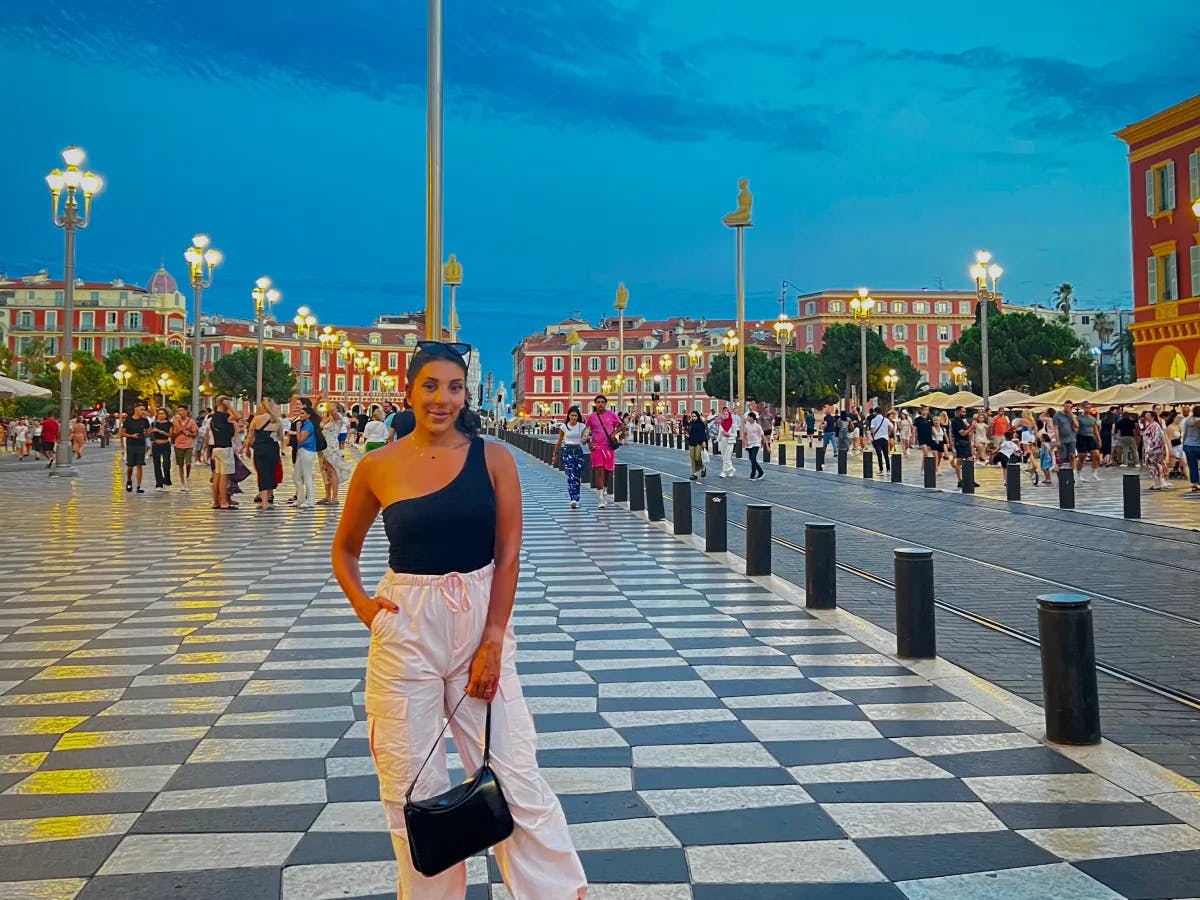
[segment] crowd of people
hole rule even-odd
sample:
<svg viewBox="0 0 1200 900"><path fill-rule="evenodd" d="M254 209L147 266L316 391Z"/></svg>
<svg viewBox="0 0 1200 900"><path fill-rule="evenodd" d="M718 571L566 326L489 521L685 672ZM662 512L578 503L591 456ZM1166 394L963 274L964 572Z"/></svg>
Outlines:
<svg viewBox="0 0 1200 900"><path fill-rule="evenodd" d="M58 442L64 439L69 442L71 449L71 459L82 460L85 445L89 438L88 425L81 416L72 417L65 435L57 418L52 414L41 418L24 416L0 420L0 452L8 452L22 462L27 458L45 461L48 468L55 464Z"/></svg>

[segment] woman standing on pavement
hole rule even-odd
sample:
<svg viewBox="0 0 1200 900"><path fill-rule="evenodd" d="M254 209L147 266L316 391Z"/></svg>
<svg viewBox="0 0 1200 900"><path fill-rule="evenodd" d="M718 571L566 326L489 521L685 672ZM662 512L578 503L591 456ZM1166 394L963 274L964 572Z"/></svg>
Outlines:
<svg viewBox="0 0 1200 900"><path fill-rule="evenodd" d="M722 467L719 477L726 478L734 476L736 472L732 461L734 446L737 436L736 430L734 426L734 417L729 407L725 407L721 412L718 424L718 445L722 460Z"/></svg>
<svg viewBox="0 0 1200 900"><path fill-rule="evenodd" d="M384 416L381 409L376 409L372 414L370 420L366 422L363 432L363 437L365 441L365 452L370 452L384 446L387 442L388 429L384 421Z"/></svg>
<svg viewBox="0 0 1200 900"><path fill-rule="evenodd" d="M274 491L278 484L276 480L276 467L281 460L278 438L281 428L281 423L278 408L271 399L264 399L259 405L255 415L249 424L250 440L246 442L245 455L253 464L257 478L258 493L254 502L264 509L274 506Z"/></svg>
<svg viewBox="0 0 1200 900"><path fill-rule="evenodd" d="M700 477L706 477L707 473L704 457L708 440L708 429L698 411L693 411L687 426L686 441L689 452L691 471L691 480L695 481Z"/></svg>
<svg viewBox="0 0 1200 900"><path fill-rule="evenodd" d="M750 481L762 479L765 475L758 458L766 438L764 430L759 423L757 414L751 411L747 415L747 421L743 429L744 433L743 438L751 464Z"/></svg>
<svg viewBox="0 0 1200 900"><path fill-rule="evenodd" d="M586 428L582 422L580 409L575 405L568 410L566 422L559 425L559 435L552 454L552 464L556 466L561 453L567 481L569 503L572 509L578 508L580 496L580 482L583 466L583 445Z"/></svg>
<svg viewBox="0 0 1200 900"><path fill-rule="evenodd" d="M1188 470L1188 476L1192 492L1200 492L1200 404L1191 408L1190 415L1183 419L1181 424L1182 448L1186 459Z"/></svg>
<svg viewBox="0 0 1200 900"><path fill-rule="evenodd" d="M1148 489L1159 491L1167 489L1166 480L1166 459L1168 447L1167 437L1157 412L1151 410L1144 414L1142 433L1143 458L1152 480L1152 486Z"/></svg>
<svg viewBox="0 0 1200 900"><path fill-rule="evenodd" d="M319 426L327 446L320 454L321 465L325 489L325 497L321 500L317 501L318 505L337 505L341 482L349 480L350 468L342 452L346 437L346 418L345 407L334 401L327 406L325 417Z"/></svg>
<svg viewBox="0 0 1200 900"><path fill-rule="evenodd" d="M166 490L171 484L171 452L172 448L171 433L171 425L165 408L159 406L149 427L149 434L151 441L152 465L155 478L155 490Z"/></svg>
<svg viewBox="0 0 1200 900"><path fill-rule="evenodd" d="M365 695L369 741L397 861L399 897L462 900L467 890L467 866L462 862L429 879L412 865L403 807L407 790L419 799L441 794L450 787L440 730L445 716L467 773L481 766L485 723L490 723L491 762L516 827L510 838L494 846L498 865L512 897L580 900L587 892L586 879L559 802L537 768L537 737L516 671L516 642L511 618L519 572L522 531L522 495L516 464L506 447L477 437L477 418L467 409L467 345L420 341L409 368L408 391L417 423L412 434L362 458L332 546L333 571L358 617L371 632ZM389 569L372 596L362 585L360 562L364 539L381 510L390 547ZM418 777L419 767L432 746L438 759ZM591 419L620 420L603 406Z"/></svg>
<svg viewBox="0 0 1200 900"><path fill-rule="evenodd" d="M70 436L69 436L75 460L81 460L83 447L87 440L87 428L81 417L78 416L71 420Z"/></svg>
<svg viewBox="0 0 1200 900"><path fill-rule="evenodd" d="M599 492L598 508L605 508L607 503L607 485L615 469L615 456L624 428L619 417L607 407L607 398L603 395L598 395L593 402L593 411L584 423L590 435L592 469L595 480L594 485Z"/></svg>

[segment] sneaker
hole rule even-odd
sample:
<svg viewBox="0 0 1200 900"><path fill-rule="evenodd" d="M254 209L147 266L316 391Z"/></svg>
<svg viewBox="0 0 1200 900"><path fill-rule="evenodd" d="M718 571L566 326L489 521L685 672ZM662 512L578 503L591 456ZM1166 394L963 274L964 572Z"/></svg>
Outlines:
<svg viewBox="0 0 1200 900"><path fill-rule="evenodd" d="M707 476L707 470L704 466L701 470L700 474L702 478L706 478Z"/></svg>
<svg viewBox="0 0 1200 900"><path fill-rule="evenodd" d="M126 492L132 492L133 489L131 481L127 481L125 487Z"/></svg>
<svg viewBox="0 0 1200 900"><path fill-rule="evenodd" d="M607 504L605 495L602 495L598 503L598 508L602 509L606 508Z"/></svg>
<svg viewBox="0 0 1200 900"><path fill-rule="evenodd" d="M146 492L140 487L136 488L136 493L140 494L144 494Z"/></svg>
<svg viewBox="0 0 1200 900"><path fill-rule="evenodd" d="M571 500L570 503L570 508L573 509L577 509L579 505L577 500Z"/></svg>
<svg viewBox="0 0 1200 900"><path fill-rule="evenodd" d="M1092 482L1098 482L1102 481L1099 469L1093 469L1093 473Z"/></svg>
<svg viewBox="0 0 1200 900"><path fill-rule="evenodd" d="M697 481L698 479L698 475L693 473L690 477L691 482L692 481Z"/></svg>

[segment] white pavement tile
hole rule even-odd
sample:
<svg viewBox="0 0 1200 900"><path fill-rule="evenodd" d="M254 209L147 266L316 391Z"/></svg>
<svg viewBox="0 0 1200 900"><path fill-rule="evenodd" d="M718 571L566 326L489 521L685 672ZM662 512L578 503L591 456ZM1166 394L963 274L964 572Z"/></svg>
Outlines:
<svg viewBox="0 0 1200 900"><path fill-rule="evenodd" d="M597 708L597 700L593 697L526 696L525 700L531 712L538 714L561 713L588 713L595 712Z"/></svg>
<svg viewBox="0 0 1200 900"><path fill-rule="evenodd" d="M273 783L263 783L161 792L148 808L149 812L173 810L213 809L298 804L323 804L327 801L325 780L308 780Z"/></svg>
<svg viewBox="0 0 1200 900"><path fill-rule="evenodd" d="M639 819L604 821L577 824L568 826L576 851L680 847L680 841L658 818L641 818Z"/></svg>
<svg viewBox="0 0 1200 900"><path fill-rule="evenodd" d="M759 743L731 743L638 746L633 748L633 762L635 767L657 768L738 767L773 767L779 764Z"/></svg>
<svg viewBox="0 0 1200 900"><path fill-rule="evenodd" d="M743 724L761 741L795 741L818 740L872 739L882 738L881 734L870 722L829 720L804 720L748 720Z"/></svg>
<svg viewBox="0 0 1200 900"><path fill-rule="evenodd" d="M1200 850L1200 831L1186 824L1161 824L1155 825L1020 830L1018 834L1065 860L1071 862L1095 859Z"/></svg>
<svg viewBox="0 0 1200 900"><path fill-rule="evenodd" d="M35 717L0 717L0 736L44 734L62 734L66 732L87 720L87 716L39 716Z"/></svg>
<svg viewBox="0 0 1200 900"><path fill-rule="evenodd" d="M567 767L563 768L542 768L541 773L556 794L579 794L621 792L632 790L632 770L624 767Z"/></svg>
<svg viewBox="0 0 1200 900"><path fill-rule="evenodd" d="M125 700L121 700L104 709L99 715L104 716L131 715L135 716L150 715L210 715L223 713L234 698L227 696L219 697L189 697Z"/></svg>
<svg viewBox="0 0 1200 900"><path fill-rule="evenodd" d="M324 758L336 742L335 738L283 738L277 739L205 739L196 747L186 763L256 761L312 758Z"/></svg>
<svg viewBox="0 0 1200 900"><path fill-rule="evenodd" d="M865 704L859 707L865 716L874 721L893 721L910 720L933 721L963 721L968 720L991 721L993 717L969 703L957 701L942 702L885 704Z"/></svg>
<svg viewBox="0 0 1200 900"><path fill-rule="evenodd" d="M698 723L702 722L735 721L737 717L727 709L695 709L691 710L656 710L603 712L599 714L614 728Z"/></svg>
<svg viewBox="0 0 1200 900"><path fill-rule="evenodd" d="M895 661L880 654L864 653L860 654L800 654L792 655L792 660L797 666L844 667L865 667L896 666Z"/></svg>
<svg viewBox="0 0 1200 900"><path fill-rule="evenodd" d="M816 683L831 691L866 689L877 689L895 687L912 687L925 686L929 684L928 680L918 675L894 675L892 676L819 676L812 679Z"/></svg>
<svg viewBox="0 0 1200 900"><path fill-rule="evenodd" d="M1003 831L1007 828L982 802L917 802L911 803L826 803L821 806L852 839L880 837L931 835L962 833Z"/></svg>
<svg viewBox="0 0 1200 900"><path fill-rule="evenodd" d="M160 792L180 766L174 765L157 766L135 766L116 768L101 768L48 770L36 772L9 788L4 794L37 795L51 795L113 793Z"/></svg>
<svg viewBox="0 0 1200 900"><path fill-rule="evenodd" d="M894 742L918 755L926 757L973 752L994 751L1034 747L1041 746L1038 742L1021 732L935 736L903 738L893 738Z"/></svg>
<svg viewBox="0 0 1200 900"><path fill-rule="evenodd" d="M0 900L73 900L87 883L87 879L71 878L13 882L0 882Z"/></svg>
<svg viewBox="0 0 1200 900"><path fill-rule="evenodd" d="M694 668L698 675L707 681L787 678L798 679L803 679L803 673L797 668L786 665L774 666L699 665Z"/></svg>
<svg viewBox="0 0 1200 900"><path fill-rule="evenodd" d="M538 733L537 746L539 750L620 747L629 746L623 737L614 729L599 728L579 730Z"/></svg>
<svg viewBox="0 0 1200 900"><path fill-rule="evenodd" d="M921 779L952 778L952 774L926 760L915 758L890 759L808 765L788 767L788 771L800 784L843 783Z"/></svg>
<svg viewBox="0 0 1200 900"><path fill-rule="evenodd" d="M389 828L382 803L376 801L365 801L361 802L351 802L329 803L311 826L310 831L319 832L387 832Z"/></svg>
<svg viewBox="0 0 1200 900"><path fill-rule="evenodd" d="M362 679L354 678L350 679L268 679L247 681L240 694L248 696L267 696L280 695L348 693L356 689Z"/></svg>
<svg viewBox="0 0 1200 900"><path fill-rule="evenodd" d="M0 755L0 774L22 774L36 771L48 755L48 752L28 752L30 753L8 754Z"/></svg>
<svg viewBox="0 0 1200 900"><path fill-rule="evenodd" d="M638 793L655 814L661 816L793 805L812 802L811 798L803 788L795 785L772 785L768 786L758 786L693 789L657 790L642 791Z"/></svg>
<svg viewBox="0 0 1200 900"><path fill-rule="evenodd" d="M1030 900L1124 900L1123 896L1113 891L1069 864L1064 863L1022 868L1006 869L902 882L895 884L909 900Z"/></svg>
<svg viewBox="0 0 1200 900"><path fill-rule="evenodd" d="M687 848L686 853L693 881L699 883L740 884L868 883L883 882L887 880L862 852L850 840L828 840L822 841L706 846Z"/></svg>
<svg viewBox="0 0 1200 900"><path fill-rule="evenodd" d="M303 835L299 833L253 832L249 833L136 835L126 836L108 858L97 874L114 875L180 871L194 871L263 866L281 867Z"/></svg>
<svg viewBox="0 0 1200 900"><path fill-rule="evenodd" d="M815 691L811 692L758 695L754 695L723 698L724 705L732 709L746 709L783 707L788 708L802 706L808 707L823 706L840 706L851 705L849 701L829 691Z"/></svg>
<svg viewBox="0 0 1200 900"><path fill-rule="evenodd" d="M702 681L691 680L685 681L619 682L599 684L599 697L603 699L618 698L650 698L715 697L714 692Z"/></svg>
<svg viewBox="0 0 1200 900"><path fill-rule="evenodd" d="M356 719L353 706L347 706L310 708L240 713L227 713L217 720L216 725L222 726L243 725L270 725L300 723L339 722L352 722Z"/></svg>
<svg viewBox="0 0 1200 900"><path fill-rule="evenodd" d="M1093 802L1140 802L1138 798L1096 775L1088 773L1072 774L1054 774L969 777L962 780L983 802L1070 803Z"/></svg>

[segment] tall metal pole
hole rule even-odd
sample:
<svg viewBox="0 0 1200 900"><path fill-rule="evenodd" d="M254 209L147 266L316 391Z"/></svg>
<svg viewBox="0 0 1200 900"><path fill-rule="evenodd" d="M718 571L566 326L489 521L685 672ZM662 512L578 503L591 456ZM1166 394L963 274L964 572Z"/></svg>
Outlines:
<svg viewBox="0 0 1200 900"><path fill-rule="evenodd" d="M746 388L745 375L745 346L746 342L745 329L744 259L744 236L745 226L736 227L736 290L737 312L737 329L738 343L736 348L738 372L738 402L735 408L735 414L744 409Z"/></svg>
<svg viewBox="0 0 1200 900"><path fill-rule="evenodd" d="M66 199L64 214L65 251L64 268L64 313L65 319L62 334L62 358L64 362L60 385L60 433L56 448L54 472L58 477L74 477L76 473L71 459L70 422L72 403L72 376L71 367L74 340L73 333L75 264L75 239L77 222L77 206L73 192L69 192Z"/></svg>
<svg viewBox="0 0 1200 900"><path fill-rule="evenodd" d="M781 428L786 435L787 425L786 402L786 343L781 340L781 391L780 416L782 421Z"/></svg>
<svg viewBox="0 0 1200 900"><path fill-rule="evenodd" d="M626 413L624 402L625 366L624 368L625 354L624 331L624 308L618 309L619 317L619 368L618 393L618 414L622 416Z"/></svg>
<svg viewBox="0 0 1200 900"><path fill-rule="evenodd" d="M426 285L426 339L441 340L442 316L443 158L442 27L442 0L428 0L427 45L427 158Z"/></svg>
<svg viewBox="0 0 1200 900"><path fill-rule="evenodd" d="M457 342L458 338L458 334L456 310L456 284L449 284L450 303L449 318L450 342Z"/></svg>
<svg viewBox="0 0 1200 900"><path fill-rule="evenodd" d="M980 282L979 293L981 320L982 385L983 405L985 415L990 412L989 341L989 309L991 301L985 280Z"/></svg>
<svg viewBox="0 0 1200 900"><path fill-rule="evenodd" d="M304 330L298 330L299 352L299 377L298 392L303 393L304 387L305 364L304 347Z"/></svg>
<svg viewBox="0 0 1200 900"><path fill-rule="evenodd" d="M262 402L263 394L264 332L265 318L265 309L258 309L256 316L257 341L256 370L256 406Z"/></svg>
<svg viewBox="0 0 1200 900"><path fill-rule="evenodd" d="M729 375L729 403L736 409L733 389L734 382L733 379L733 360L727 353L727 358L730 363L728 367Z"/></svg>
<svg viewBox="0 0 1200 900"><path fill-rule="evenodd" d="M194 420L199 418L200 403L201 345L201 305L203 288L201 275L193 273L194 305L194 312L192 364L191 415Z"/></svg>
<svg viewBox="0 0 1200 900"><path fill-rule="evenodd" d="M861 366L861 380L860 413L864 416L866 415L867 391L867 350L866 327L866 320L864 319L860 324L860 344Z"/></svg>

